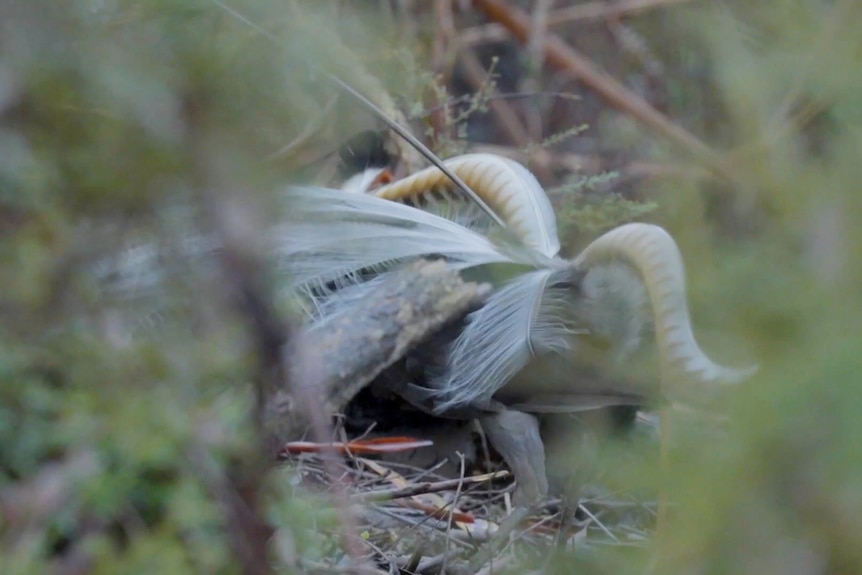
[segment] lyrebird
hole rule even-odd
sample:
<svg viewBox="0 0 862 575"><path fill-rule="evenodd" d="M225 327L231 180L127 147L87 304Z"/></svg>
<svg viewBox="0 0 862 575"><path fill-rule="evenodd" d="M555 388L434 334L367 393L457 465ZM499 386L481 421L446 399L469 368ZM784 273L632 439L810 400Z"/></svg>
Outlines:
<svg viewBox="0 0 862 575"><path fill-rule="evenodd" d="M717 365L704 354L694 338L687 306L683 260L674 239L659 226L637 223L623 225L600 236L571 261L561 258L554 211L542 187L525 167L509 159L482 153L449 158L444 164L480 196L485 205L479 206L435 166L365 194L327 188L297 187L288 190L291 212L272 238L277 258L294 282L293 288L309 296L312 322L324 322L340 313L350 313L351 302L368 294L399 265L418 258L441 257L462 273L496 286L481 308L469 314L462 328L432 354L422 353L409 371L410 379L394 383L391 389L416 406L443 417L475 417L516 476L521 501L533 500L548 493L544 453L537 417L619 406L643 405L660 392L658 382L635 384L613 371L653 340L658 354L662 393L669 395L690 384L737 383L751 374L754 368L734 369Z"/></svg>

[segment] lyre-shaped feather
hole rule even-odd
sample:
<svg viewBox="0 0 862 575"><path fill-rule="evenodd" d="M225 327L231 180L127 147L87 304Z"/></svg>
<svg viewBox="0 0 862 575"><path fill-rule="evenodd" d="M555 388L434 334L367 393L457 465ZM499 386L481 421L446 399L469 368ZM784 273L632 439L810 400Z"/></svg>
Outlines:
<svg viewBox="0 0 862 575"><path fill-rule="evenodd" d="M492 154L467 154L444 160L444 165L461 178L500 218L511 232L526 246L548 257L556 256L560 248L554 211L550 201L536 178L522 165L512 160ZM371 192L378 197L418 207L483 230L487 233L496 225L466 197L441 170L433 166Z"/></svg>

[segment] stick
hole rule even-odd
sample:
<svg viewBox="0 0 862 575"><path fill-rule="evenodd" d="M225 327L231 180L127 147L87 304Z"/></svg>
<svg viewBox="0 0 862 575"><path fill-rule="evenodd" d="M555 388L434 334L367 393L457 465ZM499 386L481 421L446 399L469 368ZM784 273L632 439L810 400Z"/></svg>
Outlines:
<svg viewBox="0 0 862 575"><path fill-rule="evenodd" d="M388 280L370 297L358 303L351 311L305 329L296 335L293 350L312 350L315 357L289 350L291 377L295 394L298 388L310 383L302 374L309 372L307 363L314 360L316 389L310 390L319 400L324 410L330 414L339 411L367 384L411 349L432 335L447 323L461 317L478 304L489 290L489 286L463 282L457 272L446 267L446 263L421 261L402 270ZM282 443L300 434L309 423L308 414L291 397L280 397L270 404L273 410L268 417Z"/></svg>
<svg viewBox="0 0 862 575"><path fill-rule="evenodd" d="M434 482L425 482L414 484L401 488L375 491L358 494L351 498L354 503L363 503L385 501L407 497L420 494L440 492L455 488L462 484L467 485L479 484L496 479L508 477L510 472L504 470L472 477L459 478Z"/></svg>

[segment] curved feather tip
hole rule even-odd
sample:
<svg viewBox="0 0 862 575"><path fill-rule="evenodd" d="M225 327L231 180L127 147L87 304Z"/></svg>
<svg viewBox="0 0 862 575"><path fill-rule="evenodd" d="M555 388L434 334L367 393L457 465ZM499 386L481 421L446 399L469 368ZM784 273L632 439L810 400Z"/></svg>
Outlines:
<svg viewBox="0 0 862 575"><path fill-rule="evenodd" d="M575 260L575 264L584 268L615 260L625 260L634 267L641 277L647 290L653 311L655 331L664 377L674 379L676 375L686 379L694 378L706 382L725 384L740 383L758 371L756 366L738 369L717 365L703 352L694 337L687 303L684 266L681 254L673 238L661 227L649 224L633 223L613 229L592 242Z"/></svg>

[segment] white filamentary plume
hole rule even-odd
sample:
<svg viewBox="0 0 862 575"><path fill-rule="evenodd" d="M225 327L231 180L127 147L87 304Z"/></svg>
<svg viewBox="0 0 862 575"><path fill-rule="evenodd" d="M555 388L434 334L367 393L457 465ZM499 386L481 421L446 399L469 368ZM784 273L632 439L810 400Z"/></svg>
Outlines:
<svg viewBox="0 0 862 575"><path fill-rule="evenodd" d="M456 270L491 264L517 264L533 267L547 265L551 260L531 250L497 242L443 217L408 206L371 196L324 188L295 187L286 192L286 215L270 234L270 243L275 265L288 276L292 287L305 292L314 291L328 298L333 290L327 286L334 283L335 290L364 283L364 277L390 270L395 265L420 258L445 257Z"/></svg>

